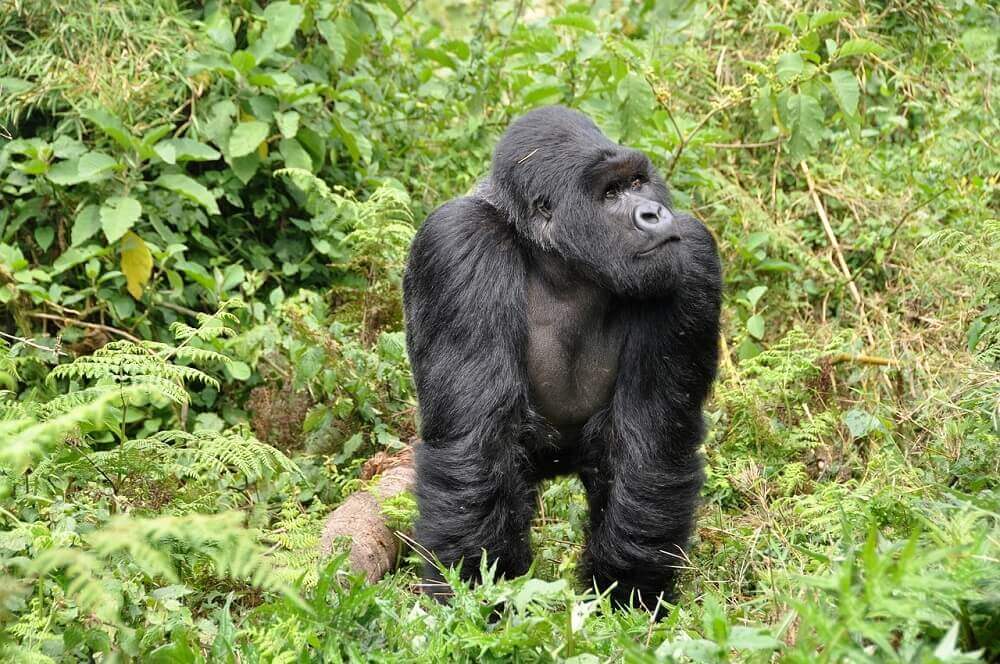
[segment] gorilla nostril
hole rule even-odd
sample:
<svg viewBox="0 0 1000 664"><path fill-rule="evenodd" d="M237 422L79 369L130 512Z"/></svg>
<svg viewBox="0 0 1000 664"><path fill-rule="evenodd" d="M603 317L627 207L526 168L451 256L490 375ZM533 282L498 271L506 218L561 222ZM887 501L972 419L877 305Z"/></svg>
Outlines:
<svg viewBox="0 0 1000 664"><path fill-rule="evenodd" d="M659 222L661 218L657 212L651 211L645 211L640 213L640 217L643 222L650 224L655 224Z"/></svg>

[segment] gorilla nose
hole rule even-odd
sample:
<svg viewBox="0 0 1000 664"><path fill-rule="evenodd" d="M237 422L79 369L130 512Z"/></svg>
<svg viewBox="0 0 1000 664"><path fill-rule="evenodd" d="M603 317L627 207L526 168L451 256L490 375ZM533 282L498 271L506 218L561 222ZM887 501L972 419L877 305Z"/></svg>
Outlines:
<svg viewBox="0 0 1000 664"><path fill-rule="evenodd" d="M642 201L635 208L633 212L633 220L636 228L658 240L674 240L679 239L677 228L673 215L666 207L654 201Z"/></svg>

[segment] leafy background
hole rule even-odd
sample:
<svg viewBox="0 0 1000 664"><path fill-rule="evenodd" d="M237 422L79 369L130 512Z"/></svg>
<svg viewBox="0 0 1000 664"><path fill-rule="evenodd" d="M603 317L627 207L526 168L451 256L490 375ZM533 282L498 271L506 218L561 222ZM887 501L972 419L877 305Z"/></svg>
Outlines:
<svg viewBox="0 0 1000 664"><path fill-rule="evenodd" d="M891 0L563 2L68 0L56 3L0 0L0 645L4 661L452 661L839 661L962 662L1000 658L1000 321L997 74L999 21L995 4L979 0ZM366 489L359 467L373 452L397 450L414 435L414 398L402 335L399 278L415 225L438 204L474 186L502 129L525 109L560 102L588 112L613 139L644 149L670 180L679 205L700 215L720 240L726 275L722 371L709 409L709 479L678 602L648 613L615 611L574 580L586 516L582 488L569 478L545 485L533 534L538 559L530 576L458 589L452 606L439 606L412 593L419 556L408 551L399 570L374 586L349 575L341 557L321 561L316 544L324 518L349 492ZM385 507L400 530L414 518L412 498Z"/></svg>

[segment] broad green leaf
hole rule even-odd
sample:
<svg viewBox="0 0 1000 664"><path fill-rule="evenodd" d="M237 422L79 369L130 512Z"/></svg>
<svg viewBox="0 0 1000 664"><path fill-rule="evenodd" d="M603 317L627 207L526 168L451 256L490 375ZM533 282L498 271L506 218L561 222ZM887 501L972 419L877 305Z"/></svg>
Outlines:
<svg viewBox="0 0 1000 664"><path fill-rule="evenodd" d="M873 431L882 429L884 428L880 421L873 415L865 411L858 409L851 409L843 415L843 420L854 439L864 437Z"/></svg>
<svg viewBox="0 0 1000 664"><path fill-rule="evenodd" d="M852 117L856 115L860 92L856 77L851 72L844 70L836 70L829 73L830 87L832 93L838 104L845 114Z"/></svg>
<svg viewBox="0 0 1000 664"><path fill-rule="evenodd" d="M749 334L756 339L759 340L763 339L765 328L765 322L763 317L759 314L755 314L748 319L746 323L746 327Z"/></svg>
<svg viewBox="0 0 1000 664"><path fill-rule="evenodd" d="M99 180L108 175L117 163L113 158L106 154L92 151L84 154L77 158L61 161L50 168L46 176L53 183L62 186L66 186Z"/></svg>
<svg viewBox="0 0 1000 664"><path fill-rule="evenodd" d="M859 55L865 55L872 54L879 55L885 51L884 47L870 40L862 38L852 39L844 43L840 48L837 54L837 58L844 58Z"/></svg>
<svg viewBox="0 0 1000 664"><path fill-rule="evenodd" d="M250 377L252 372L250 367L247 363L240 361L234 361L226 364L225 368L230 375L234 380L243 381L248 380Z"/></svg>
<svg viewBox="0 0 1000 664"><path fill-rule="evenodd" d="M71 245L76 246L82 243L94 235L101 227L100 208L96 205L86 205L78 214L74 222L71 234Z"/></svg>
<svg viewBox="0 0 1000 664"><path fill-rule="evenodd" d="M126 279L128 292L137 300L141 298L144 286L148 283L152 272L153 260L151 252L143 240L136 234L130 231L123 236L121 243L121 253L120 268Z"/></svg>
<svg viewBox="0 0 1000 664"><path fill-rule="evenodd" d="M210 146L195 140L186 138L179 138L175 139L166 139L159 142L154 146L154 151L163 161L169 164L191 161L214 161L221 157L220 153Z"/></svg>
<svg viewBox="0 0 1000 664"><path fill-rule="evenodd" d="M45 225L36 227L33 235L35 240L43 251L46 251L51 245L54 239L55 233L53 228L49 225Z"/></svg>
<svg viewBox="0 0 1000 664"><path fill-rule="evenodd" d="M812 28L819 28L829 24L837 22L844 18L848 18L850 14L849 12L837 11L824 11L812 16L810 20L810 24Z"/></svg>
<svg viewBox="0 0 1000 664"><path fill-rule="evenodd" d="M82 112L81 115L96 125L123 148L128 149L132 148L134 143L134 138L129 130L127 130L121 120L102 107L95 107Z"/></svg>
<svg viewBox="0 0 1000 664"><path fill-rule="evenodd" d="M101 226L109 244L116 241L128 232L141 215L142 210L141 205L138 201L130 197L111 197L106 200L100 209Z"/></svg>
<svg viewBox="0 0 1000 664"><path fill-rule="evenodd" d="M263 17L267 25L261 36L251 47L251 51L256 59L256 63L261 63L275 51L289 44L304 16L304 10L302 6L282 0L268 5L264 12Z"/></svg>
<svg viewBox="0 0 1000 664"><path fill-rule="evenodd" d="M267 123L256 121L240 122L233 130L229 140L229 151L231 158L242 157L253 153L268 136L269 127Z"/></svg>
<svg viewBox="0 0 1000 664"><path fill-rule="evenodd" d="M219 214L219 209L213 195L201 184L195 180L183 174L166 174L161 176L154 182L159 186L179 194L203 206L210 214Z"/></svg>
<svg viewBox="0 0 1000 664"><path fill-rule="evenodd" d="M805 93L790 95L787 101L788 120L792 130L792 134L789 143L789 151L793 161L797 162L806 156L810 150L816 146L821 138L822 124L824 117L822 109L817 99Z"/></svg>
<svg viewBox="0 0 1000 664"><path fill-rule="evenodd" d="M553 19L548 23L553 26L564 26L587 32L597 32L597 25L591 17L585 14L577 13L569 13Z"/></svg>
<svg viewBox="0 0 1000 664"><path fill-rule="evenodd" d="M275 48L281 48L290 43L296 31L304 16L304 10L303 6L284 1L269 3L264 12L264 18L267 23L267 27L265 31L265 36L269 36L273 41Z"/></svg>
<svg viewBox="0 0 1000 664"><path fill-rule="evenodd" d="M282 139L279 143L279 151L282 156L286 167L303 169L311 172L313 169L313 164L308 152L303 148L299 142L294 139Z"/></svg>
<svg viewBox="0 0 1000 664"><path fill-rule="evenodd" d="M227 52L233 52L236 43L228 12L220 8L211 14L205 21L205 29L210 39Z"/></svg>
<svg viewBox="0 0 1000 664"><path fill-rule="evenodd" d="M563 91L563 86L556 84L542 84L540 85L531 86L524 91L523 102L526 106L531 106L539 104L543 101L554 101L560 98Z"/></svg>
<svg viewBox="0 0 1000 664"><path fill-rule="evenodd" d="M766 292L769 288L766 286L758 286L747 290L746 297L752 308L756 306L760 299Z"/></svg>
<svg viewBox="0 0 1000 664"><path fill-rule="evenodd" d="M287 112L280 112L275 114L275 119L278 127L283 137L287 139L294 138L298 132L300 116L296 111L289 111Z"/></svg>
<svg viewBox="0 0 1000 664"><path fill-rule="evenodd" d="M804 69L804 62L801 56L797 53L784 53L777 59L776 72L779 79L783 82L787 82L796 76L801 75Z"/></svg>
<svg viewBox="0 0 1000 664"><path fill-rule="evenodd" d="M234 68L242 74L245 75L255 67L257 63L257 60L253 53L244 50L240 50L231 54L230 61Z"/></svg>

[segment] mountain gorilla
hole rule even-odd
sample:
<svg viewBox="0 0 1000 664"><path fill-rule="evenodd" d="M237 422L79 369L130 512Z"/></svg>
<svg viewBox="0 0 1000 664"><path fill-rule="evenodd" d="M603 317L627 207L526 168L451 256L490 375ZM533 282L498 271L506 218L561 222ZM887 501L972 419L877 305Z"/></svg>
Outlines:
<svg viewBox="0 0 1000 664"><path fill-rule="evenodd" d="M540 480L565 473L578 472L588 494L590 526L583 564L586 581L611 590L615 602L654 607L661 592L669 596L688 539L703 477L698 449L703 436L702 405L716 373L721 290L720 264L713 238L700 221L673 211L666 185L643 153L614 144L584 115L560 106L534 110L512 124L496 147L491 173L471 195L450 201L429 215L413 241L404 282L407 343L419 400L423 443L417 450L418 541L445 565L460 564L463 578L477 579L483 554L506 577L524 574L530 566L529 530ZM428 579L441 579L429 565Z"/></svg>

